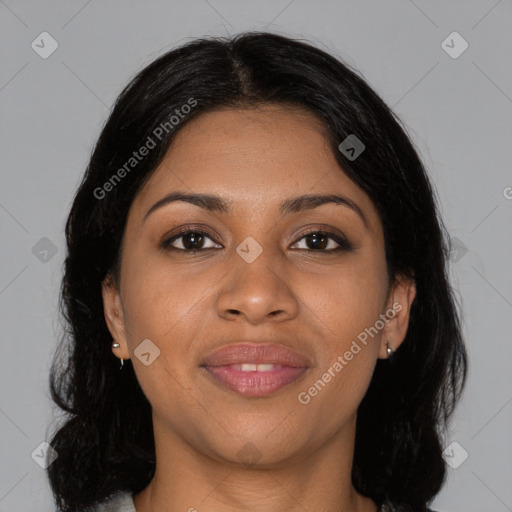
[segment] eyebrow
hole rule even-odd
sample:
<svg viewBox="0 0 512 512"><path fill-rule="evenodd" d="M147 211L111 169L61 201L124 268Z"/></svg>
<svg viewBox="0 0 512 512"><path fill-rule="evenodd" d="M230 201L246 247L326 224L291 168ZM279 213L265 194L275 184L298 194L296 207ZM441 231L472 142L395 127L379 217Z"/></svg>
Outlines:
<svg viewBox="0 0 512 512"><path fill-rule="evenodd" d="M349 198L345 196L334 194L324 194L316 195L307 194L285 199L280 206L280 212L282 217L295 213L316 208L322 205L331 203L343 206L352 210L358 214L367 229L369 229L369 223L362 209L353 201ZM155 211L175 201L181 201L189 203L210 211L225 214L231 213L233 202L214 195L194 193L187 193L180 191L176 191L168 194L151 206L144 216L143 222Z"/></svg>

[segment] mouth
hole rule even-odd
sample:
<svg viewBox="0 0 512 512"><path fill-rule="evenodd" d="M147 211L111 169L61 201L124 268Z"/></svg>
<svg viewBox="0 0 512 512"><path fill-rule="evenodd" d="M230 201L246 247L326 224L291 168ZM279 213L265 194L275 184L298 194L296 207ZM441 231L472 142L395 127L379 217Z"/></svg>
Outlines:
<svg viewBox="0 0 512 512"><path fill-rule="evenodd" d="M207 355L201 366L213 380L224 388L247 397L263 397L272 394L296 381L307 371L310 366L309 362L306 358L282 345L266 344L257 344L243 343L224 347Z"/></svg>

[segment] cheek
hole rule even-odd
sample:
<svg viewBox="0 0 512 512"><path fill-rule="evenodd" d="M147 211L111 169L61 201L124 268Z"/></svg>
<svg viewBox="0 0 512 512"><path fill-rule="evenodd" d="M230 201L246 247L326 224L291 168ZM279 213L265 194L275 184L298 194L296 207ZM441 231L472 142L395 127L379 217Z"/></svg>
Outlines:
<svg viewBox="0 0 512 512"><path fill-rule="evenodd" d="M309 282L311 312L310 325L315 325L323 346L318 352L318 366L301 389L302 396L297 397L298 401L308 412L308 417L324 417L326 430L333 429L342 424L356 411L368 388L376 365L379 349L380 334L370 329L379 320L385 299L387 283L385 269L375 264L369 267L356 265L316 281L316 286ZM318 292L321 287L324 293Z"/></svg>
<svg viewBox="0 0 512 512"><path fill-rule="evenodd" d="M344 423L351 414L356 410L364 396L371 380L376 365L379 348L380 333L368 334L370 327L374 326L379 319L386 296L387 284L387 277L383 254L376 251L357 258L353 263L322 279L323 294L318 293L318 287L311 286L313 301L317 306L312 310L323 333L324 346L318 367L310 379L303 388L299 403L315 416L319 415L325 418L325 428L330 429Z"/></svg>
<svg viewBox="0 0 512 512"><path fill-rule="evenodd" d="M322 275L310 276L302 276L303 285L301 295L318 323L322 326L327 338L334 340L335 350L341 350L363 331L374 324L382 312L382 308L386 297L387 283L386 266L376 257L354 255L350 262Z"/></svg>
<svg viewBox="0 0 512 512"><path fill-rule="evenodd" d="M352 356L351 361L343 360L343 352L339 351L341 361L336 358L323 368L319 368L317 373L300 389L297 398L297 407L304 421L303 430L310 429L314 431L314 435L321 439L330 433L334 432L347 423L355 414L369 386L376 363L376 358L371 356L368 348L362 348L360 352Z"/></svg>
<svg viewBox="0 0 512 512"><path fill-rule="evenodd" d="M210 285L206 274L202 274L183 267L177 268L165 263L165 259L158 256L151 258L146 257L142 259L135 257L126 260L124 267L125 277L123 301L126 306L125 315L125 322L134 344L139 339L149 338L154 339L156 343L164 344L176 337L178 332L191 327L196 328L201 318L201 308ZM190 332L183 340L184 341L194 333ZM144 260L144 265L138 262Z"/></svg>
<svg viewBox="0 0 512 512"><path fill-rule="evenodd" d="M183 393L183 387L189 388L190 354L190 347L204 320L201 309L202 303L201 298L205 293L204 287L195 285L184 272L177 271L157 262L149 263L147 256L144 265L139 265L136 258L124 262L124 285L122 284L125 323L129 348L136 377L149 401L156 410L165 410L169 408L169 404L178 409L187 407L187 393ZM143 358L139 358L143 346L148 347L151 363L146 365ZM148 344L145 340L150 340L152 344Z"/></svg>

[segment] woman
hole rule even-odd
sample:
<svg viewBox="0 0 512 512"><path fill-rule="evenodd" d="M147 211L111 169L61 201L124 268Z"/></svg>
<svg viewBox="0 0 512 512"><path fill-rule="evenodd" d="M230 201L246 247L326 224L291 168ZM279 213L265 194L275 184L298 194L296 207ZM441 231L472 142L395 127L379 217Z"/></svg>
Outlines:
<svg viewBox="0 0 512 512"><path fill-rule="evenodd" d="M390 110L362 79L332 56L305 43L269 33L245 33L231 39L199 39L167 53L141 71L122 92L102 132L71 209L66 228L68 248L61 300L69 331L53 364L51 380L52 398L69 416L50 441L59 456L49 468L49 477L59 510L190 511L425 511L445 479L442 435L466 380L466 357L456 305L447 277L448 238L436 204L433 189L414 148Z"/></svg>

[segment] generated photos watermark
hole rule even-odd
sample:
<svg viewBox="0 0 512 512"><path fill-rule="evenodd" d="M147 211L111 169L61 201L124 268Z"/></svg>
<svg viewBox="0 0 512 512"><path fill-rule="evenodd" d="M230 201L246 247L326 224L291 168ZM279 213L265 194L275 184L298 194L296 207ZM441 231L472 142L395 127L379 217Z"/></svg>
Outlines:
<svg viewBox="0 0 512 512"><path fill-rule="evenodd" d="M179 108L175 109L174 113L168 119L157 126L138 149L137 151L133 151L132 156L100 187L96 187L93 192L95 198L101 200L121 182L124 177L137 167L140 162L157 146L156 139L161 142L165 135L169 134L185 117L199 103L192 96L187 102Z"/></svg>
<svg viewBox="0 0 512 512"><path fill-rule="evenodd" d="M336 360L327 370L307 391L303 391L298 394L298 399L299 403L306 405L310 403L312 398L318 395L334 377L340 373L343 369L362 349L356 340L353 340L349 350L345 351L343 355L339 355ZM381 314L378 320L371 326L358 334L357 339L362 344L366 346L368 342L368 337L373 338L379 331L383 329L387 322L393 318L396 314L402 310L402 305L396 301L391 308L387 310L385 314Z"/></svg>

